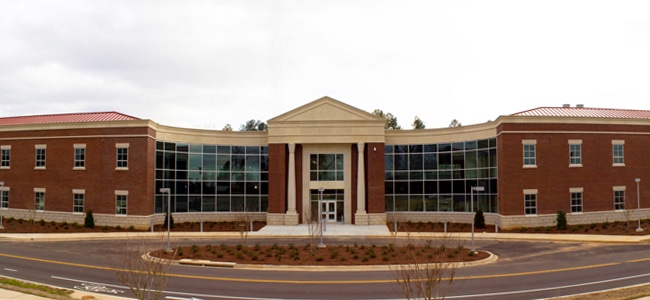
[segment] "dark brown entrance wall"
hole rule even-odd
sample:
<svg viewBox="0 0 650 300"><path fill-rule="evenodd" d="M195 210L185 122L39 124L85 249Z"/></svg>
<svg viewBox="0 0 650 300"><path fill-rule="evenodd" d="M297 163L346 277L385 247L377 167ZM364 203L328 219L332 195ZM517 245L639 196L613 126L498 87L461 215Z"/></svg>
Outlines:
<svg viewBox="0 0 650 300"><path fill-rule="evenodd" d="M366 160L365 164L366 168L366 196L367 200L366 205L367 209L367 213L385 213L385 186L384 174L385 170L384 165L384 143L367 143L365 154L364 156Z"/></svg>
<svg viewBox="0 0 650 300"><path fill-rule="evenodd" d="M269 144L269 192L268 213L285 213L287 208L286 202L287 196L287 176L289 153L286 144Z"/></svg>

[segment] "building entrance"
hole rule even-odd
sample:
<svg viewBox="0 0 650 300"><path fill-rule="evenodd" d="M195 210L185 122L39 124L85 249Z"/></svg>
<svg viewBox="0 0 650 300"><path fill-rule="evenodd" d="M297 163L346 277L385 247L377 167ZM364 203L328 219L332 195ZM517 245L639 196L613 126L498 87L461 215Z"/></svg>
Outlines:
<svg viewBox="0 0 650 300"><path fill-rule="evenodd" d="M325 200L321 202L322 206L321 210L322 214L322 218L328 222L337 222L337 215L336 210L337 212L336 206L337 208L336 201L334 200Z"/></svg>
<svg viewBox="0 0 650 300"><path fill-rule="evenodd" d="M318 189L313 189L311 192L311 214L313 222L317 222L318 218L318 206L320 201L321 209L321 213L324 221L331 223L334 222L344 222L344 190L340 189L324 190L322 194L322 200Z"/></svg>

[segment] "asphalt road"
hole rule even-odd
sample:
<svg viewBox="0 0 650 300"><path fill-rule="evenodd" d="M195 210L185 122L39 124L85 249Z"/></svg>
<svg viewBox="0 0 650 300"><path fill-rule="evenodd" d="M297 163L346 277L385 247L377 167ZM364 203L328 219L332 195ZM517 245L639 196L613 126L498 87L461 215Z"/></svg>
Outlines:
<svg viewBox="0 0 650 300"><path fill-rule="evenodd" d="M579 243L504 241L476 241L477 248L491 251L499 256L499 260L492 264L458 269L447 299L535 299L594 291L648 282L650 278L650 245L630 245ZM171 276L166 295L172 299L186 298L213 299L400 299L402 296L391 272L383 271L369 271L337 272L248 270L185 266L173 266L170 271ZM109 291L117 291L120 296L131 296L130 292L116 280L115 269L122 267L124 241L17 242L0 241L0 275L13 277L71 289L84 283L95 283ZM174 240L174 244L201 245L208 244L217 245L223 242L237 244L239 239L225 240ZM294 243L299 246L308 242L303 239L267 239L253 240L249 239L249 243ZM361 242L357 239L342 239L329 244L339 244ZM382 240L361 240L365 243L378 245L390 241Z"/></svg>

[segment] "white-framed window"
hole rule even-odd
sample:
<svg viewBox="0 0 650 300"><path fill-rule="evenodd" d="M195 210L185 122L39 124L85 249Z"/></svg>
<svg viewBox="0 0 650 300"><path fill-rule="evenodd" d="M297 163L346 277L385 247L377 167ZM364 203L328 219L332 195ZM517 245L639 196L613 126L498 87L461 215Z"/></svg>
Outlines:
<svg viewBox="0 0 650 300"><path fill-rule="evenodd" d="M73 189L73 213L83 213L84 211L85 190Z"/></svg>
<svg viewBox="0 0 650 300"><path fill-rule="evenodd" d="M310 154L310 180L315 181L344 181L344 154Z"/></svg>
<svg viewBox="0 0 650 300"><path fill-rule="evenodd" d="M45 200L45 195L46 189L44 188L34 188L34 197L35 195L34 209L38 211L42 211L44 210Z"/></svg>
<svg viewBox="0 0 650 300"><path fill-rule="evenodd" d="M9 206L9 196L10 188L6 186L2 186L1 188L0 186L0 208L8 208Z"/></svg>
<svg viewBox="0 0 650 300"><path fill-rule="evenodd" d="M116 211L116 215L127 215L128 197L128 191L115 191L116 202L115 203Z"/></svg>
<svg viewBox="0 0 650 300"><path fill-rule="evenodd" d="M119 143L117 144L116 145L116 169L121 170L127 170L128 168L128 154L129 144L127 143Z"/></svg>
<svg viewBox="0 0 650 300"><path fill-rule="evenodd" d="M4 145L0 146L0 168L5 169L9 169L10 167L11 147L10 145Z"/></svg>
<svg viewBox="0 0 650 300"><path fill-rule="evenodd" d="M523 191L524 195L524 211L525 215L536 215L537 213L537 196L538 190L536 189L528 189Z"/></svg>
<svg viewBox="0 0 650 300"><path fill-rule="evenodd" d="M81 170L85 169L86 155L86 144L76 144L72 147L74 147L74 164L73 169Z"/></svg>
<svg viewBox="0 0 650 300"><path fill-rule="evenodd" d="M582 157L581 152L582 140L569 140L569 147L570 167L581 167L582 165Z"/></svg>
<svg viewBox="0 0 650 300"><path fill-rule="evenodd" d="M614 210L623 210L625 209L626 199L625 190L626 192L626 187L624 186L614 186L613 189L613 194Z"/></svg>
<svg viewBox="0 0 650 300"><path fill-rule="evenodd" d="M574 213L579 213L583 212L583 188L571 188L570 191L570 198L571 212Z"/></svg>
<svg viewBox="0 0 650 300"><path fill-rule="evenodd" d="M35 145L35 168L38 169L45 169L46 165L46 145Z"/></svg>
<svg viewBox="0 0 650 300"><path fill-rule="evenodd" d="M613 166L625 166L624 157L624 140L613 140L612 143L613 162Z"/></svg>
<svg viewBox="0 0 650 300"><path fill-rule="evenodd" d="M523 167L526 168L536 167L536 140L522 140L523 148Z"/></svg>

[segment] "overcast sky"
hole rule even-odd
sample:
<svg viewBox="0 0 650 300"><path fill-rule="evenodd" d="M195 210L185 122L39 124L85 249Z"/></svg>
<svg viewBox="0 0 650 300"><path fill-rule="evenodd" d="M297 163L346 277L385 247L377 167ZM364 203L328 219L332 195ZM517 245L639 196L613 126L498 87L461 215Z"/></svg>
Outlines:
<svg viewBox="0 0 650 300"><path fill-rule="evenodd" d="M650 110L650 1L302 1L5 1L0 2L0 117L75 112L116 111L171 126L221 129L229 123L235 130L248 119L267 120L326 95L369 112L378 109L395 114L403 128L408 128L417 114L429 128L447 127L453 118L465 125L481 123L535 107L583 104L587 107L638 109Z"/></svg>

